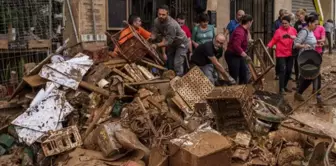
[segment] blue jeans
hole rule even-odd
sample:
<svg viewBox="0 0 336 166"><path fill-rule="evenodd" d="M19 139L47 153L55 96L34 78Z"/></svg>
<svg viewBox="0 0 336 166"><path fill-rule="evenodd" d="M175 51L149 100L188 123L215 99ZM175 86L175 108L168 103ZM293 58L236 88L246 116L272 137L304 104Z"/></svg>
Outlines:
<svg viewBox="0 0 336 166"><path fill-rule="evenodd" d="M167 66L169 70L173 70L175 71L177 76L183 76L184 72L184 63L187 56L188 49L187 45L182 44L178 46L169 46L167 50L167 54L168 58L167 62Z"/></svg>
<svg viewBox="0 0 336 166"><path fill-rule="evenodd" d="M218 78L218 74L213 64L206 64L208 65L200 66L199 66L202 71L210 81L214 84L216 83L214 82L216 82Z"/></svg>

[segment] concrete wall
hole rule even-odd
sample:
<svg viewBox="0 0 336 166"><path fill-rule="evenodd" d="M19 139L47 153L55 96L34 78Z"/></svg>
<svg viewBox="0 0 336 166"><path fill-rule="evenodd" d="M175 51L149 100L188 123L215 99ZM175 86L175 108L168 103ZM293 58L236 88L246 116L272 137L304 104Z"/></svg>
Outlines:
<svg viewBox="0 0 336 166"><path fill-rule="evenodd" d="M332 16L333 10L333 0L320 0L320 2L324 18L324 22L329 19L331 19L334 17Z"/></svg>
<svg viewBox="0 0 336 166"><path fill-rule="evenodd" d="M207 10L212 10L217 12L217 33L223 32L223 28L229 23L230 17L230 0L208 0L207 5Z"/></svg>
<svg viewBox="0 0 336 166"><path fill-rule="evenodd" d="M291 12L292 10L292 0L274 0L274 20L276 20L278 18L279 14L278 14L280 9L285 9Z"/></svg>

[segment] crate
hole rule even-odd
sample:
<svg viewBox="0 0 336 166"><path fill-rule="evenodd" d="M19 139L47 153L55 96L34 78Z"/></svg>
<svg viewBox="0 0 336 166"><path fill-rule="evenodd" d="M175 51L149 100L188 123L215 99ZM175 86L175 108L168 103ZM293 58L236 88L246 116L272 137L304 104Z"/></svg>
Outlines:
<svg viewBox="0 0 336 166"><path fill-rule="evenodd" d="M132 26L128 25L128 29L129 27L131 29L130 33L126 34L124 37L120 38L120 35L123 30L122 30L115 34L111 36L111 39L116 48L116 49L120 51L120 55L124 58L129 62L137 62L143 59L147 54L151 56L158 64L163 64L163 63L155 49L153 49L150 45L147 40L146 40L140 35L136 31ZM124 38L128 38L125 42L121 43L118 42Z"/></svg>
<svg viewBox="0 0 336 166"><path fill-rule="evenodd" d="M251 120L253 115L252 106L252 91L249 91L248 85L237 85L233 86L217 87L206 97L206 99L212 110L215 116L216 126L218 131L222 132L223 134L232 135L236 134L237 132L249 130L252 128L250 118Z"/></svg>
<svg viewBox="0 0 336 166"><path fill-rule="evenodd" d="M76 126L73 126L66 128L53 132L51 132L51 134L41 145L44 153L46 157L55 155L73 149L82 145L83 144L81 138L80 134L77 127Z"/></svg>
<svg viewBox="0 0 336 166"><path fill-rule="evenodd" d="M175 82L175 83L171 85L174 90L175 91L179 94L191 109L195 111L195 105L198 103L202 102L208 95L208 94L212 92L214 88L214 86L210 81L204 74L200 69L200 68L196 66L196 67L192 68L189 72L180 79Z"/></svg>

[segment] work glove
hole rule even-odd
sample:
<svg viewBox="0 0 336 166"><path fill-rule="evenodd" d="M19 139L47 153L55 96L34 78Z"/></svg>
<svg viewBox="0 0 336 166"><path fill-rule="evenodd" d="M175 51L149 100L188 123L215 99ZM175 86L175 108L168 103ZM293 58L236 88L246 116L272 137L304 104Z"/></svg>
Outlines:
<svg viewBox="0 0 336 166"><path fill-rule="evenodd" d="M252 60L250 56L245 56L244 59L246 64L252 63Z"/></svg>

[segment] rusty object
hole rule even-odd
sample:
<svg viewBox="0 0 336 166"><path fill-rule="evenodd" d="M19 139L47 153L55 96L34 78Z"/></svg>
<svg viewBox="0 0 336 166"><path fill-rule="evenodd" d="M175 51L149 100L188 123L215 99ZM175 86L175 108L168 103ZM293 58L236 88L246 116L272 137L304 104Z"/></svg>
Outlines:
<svg viewBox="0 0 336 166"><path fill-rule="evenodd" d="M251 111L252 106L252 102L250 102L253 94L249 94L247 85L234 85L236 86L216 87L206 98L215 116L217 131L223 132L230 135L241 131L252 130L252 124L251 126L253 115L253 111Z"/></svg>
<svg viewBox="0 0 336 166"><path fill-rule="evenodd" d="M290 147L286 147L283 149L281 151L278 158L278 165L281 166L291 166L295 164L293 163L298 163L298 160L301 166L301 162L304 158L304 151L301 147L293 146L288 146Z"/></svg>
<svg viewBox="0 0 336 166"><path fill-rule="evenodd" d="M84 142L86 138L90 133L91 133L97 123L100 119L105 113L108 109L107 108L111 106L115 102L116 94L114 93L113 92L105 102L101 108L99 108L99 112L98 112L97 116L95 116L93 120L89 125L89 126L85 132L83 138Z"/></svg>
<svg viewBox="0 0 336 166"><path fill-rule="evenodd" d="M71 126L57 131L51 132L50 136L41 144L44 153L46 157L55 155L73 149L82 145L83 144L77 127L75 126Z"/></svg>
<svg viewBox="0 0 336 166"><path fill-rule="evenodd" d="M200 68L196 66L193 68L185 75L180 79L175 81L175 83L171 83L172 88L179 94L192 110L194 110L194 105L202 100L204 100L209 93L211 93L214 88L214 86L210 81L203 73L200 69Z"/></svg>
<svg viewBox="0 0 336 166"><path fill-rule="evenodd" d="M144 105L139 97L136 97L135 99L136 101L139 105L140 109L143 113L146 119L147 119L147 123L148 123L150 128L156 137L158 137L159 134L155 128L155 127L150 117L149 116L148 112L144 106Z"/></svg>
<svg viewBox="0 0 336 166"><path fill-rule="evenodd" d="M140 61L148 54L155 60L159 62L160 64L164 64L163 63L155 49L152 48L148 42L142 36L138 34L134 28L130 25L128 23L128 28L130 28L131 32L123 37L124 38L119 38L120 35L123 30L122 30L117 33L113 35L112 35L107 32L106 33L106 34L112 41L120 53L120 55L124 58L129 62L136 62ZM120 44L119 41L126 37L128 37L128 38L124 43Z"/></svg>
<svg viewBox="0 0 336 166"><path fill-rule="evenodd" d="M169 161L169 165L173 165L194 166L203 166L207 165L212 166L231 166L231 143L229 139L213 131L208 131L200 132L196 131L192 133L185 137L181 137L176 139L171 140L169 146L169 154L170 152Z"/></svg>
<svg viewBox="0 0 336 166"><path fill-rule="evenodd" d="M102 46L90 46L92 47L88 47L83 50L82 53L87 55L91 57L95 63L99 63L104 62L109 60L108 49L108 47L106 46L100 47Z"/></svg>

